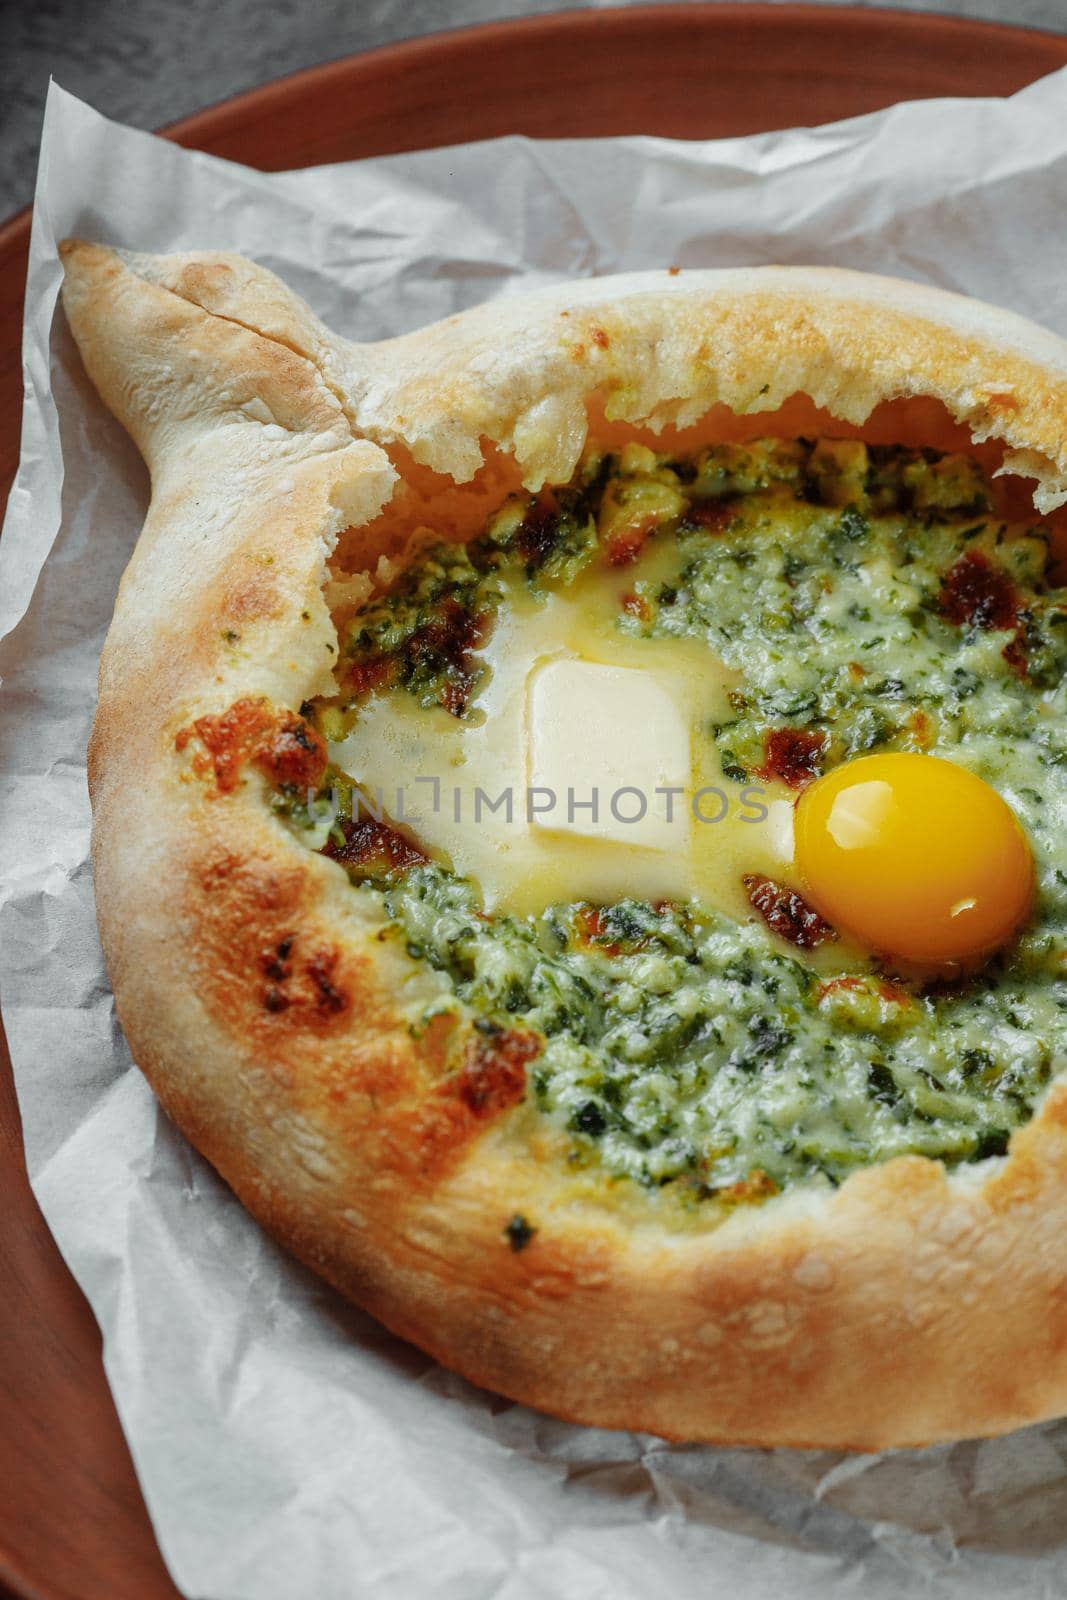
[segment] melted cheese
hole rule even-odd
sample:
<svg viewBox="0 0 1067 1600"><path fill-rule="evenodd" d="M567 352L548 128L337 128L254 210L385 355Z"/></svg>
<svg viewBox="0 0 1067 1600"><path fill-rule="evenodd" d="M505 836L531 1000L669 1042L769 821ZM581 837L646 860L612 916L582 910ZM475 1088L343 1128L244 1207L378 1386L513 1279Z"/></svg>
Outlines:
<svg viewBox="0 0 1067 1600"><path fill-rule="evenodd" d="M779 874L792 855L792 797L782 789L738 785L724 777L707 725L730 718L728 691L737 679L697 640L628 638L617 627L621 604L634 579L596 564L566 590L536 598L521 578L513 579L481 656L487 669L471 716L460 721L440 707L426 708L401 689L370 698L349 736L330 746L330 758L397 822L405 823L435 856L479 885L488 912L536 913L553 903L585 898L608 904L628 895L652 901L696 897L738 919L752 917L740 878L746 871ZM646 704L668 702L689 746L688 772L676 780L688 792L673 799L676 820L666 838L637 843L630 828L580 830L546 827L527 803L537 772L536 740L531 768L530 701L540 672L561 662L592 663L634 674ZM649 764L641 758L640 698L604 693L588 738L602 757L600 775L607 802L620 786L646 784ZM643 557L641 576L654 576L657 561L670 560L670 548ZM627 815L638 806L633 796L618 802ZM589 784L589 768L573 787Z"/></svg>

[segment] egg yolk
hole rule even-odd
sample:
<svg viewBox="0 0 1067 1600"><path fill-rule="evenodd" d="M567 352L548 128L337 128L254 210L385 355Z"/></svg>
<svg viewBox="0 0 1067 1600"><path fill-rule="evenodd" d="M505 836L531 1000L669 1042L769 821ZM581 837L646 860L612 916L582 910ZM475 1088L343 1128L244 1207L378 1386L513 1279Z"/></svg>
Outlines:
<svg viewBox="0 0 1067 1600"><path fill-rule="evenodd" d="M800 797L795 812L795 860L810 902L832 925L873 950L911 962L938 966L972 962L989 955L1017 931L1031 908L1034 892L1034 866L1029 844L1015 814L995 790L977 776L949 761L922 754L894 753L862 758L845 764L814 782Z"/></svg>

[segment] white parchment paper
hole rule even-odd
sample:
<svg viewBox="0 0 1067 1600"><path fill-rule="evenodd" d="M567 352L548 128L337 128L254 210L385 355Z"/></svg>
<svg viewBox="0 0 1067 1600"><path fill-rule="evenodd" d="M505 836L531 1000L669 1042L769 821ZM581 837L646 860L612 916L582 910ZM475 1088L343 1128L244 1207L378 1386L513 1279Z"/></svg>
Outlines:
<svg viewBox="0 0 1067 1600"><path fill-rule="evenodd" d="M70 233L143 250L236 247L277 270L330 322L360 340L395 334L469 304L558 278L655 266L830 262L926 279L1016 308L1067 335L1067 74L1056 74L1008 101L922 102L832 127L698 145L647 139L536 144L521 138L268 177L114 126L54 86L49 99L33 229L25 347L27 394L21 467L0 547L0 857L3 1002L35 1193L103 1328L107 1369L161 1545L179 1587L196 1600L657 1600L928 1596L1031 1600L1067 1594L1067 1423L1036 1428L999 1441L851 1459L823 1452L712 1450L566 1426L470 1388L350 1309L269 1243L203 1162L167 1124L130 1059L115 1020L93 920L84 750L93 710L96 662L118 581L146 508L147 478L133 449L91 392L55 303L60 280L55 241Z"/></svg>

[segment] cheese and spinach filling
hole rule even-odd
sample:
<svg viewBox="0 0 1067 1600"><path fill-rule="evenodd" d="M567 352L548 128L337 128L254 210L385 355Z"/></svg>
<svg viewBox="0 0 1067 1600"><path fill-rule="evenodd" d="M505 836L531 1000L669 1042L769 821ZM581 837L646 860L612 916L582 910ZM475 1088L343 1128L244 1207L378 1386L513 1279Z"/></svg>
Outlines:
<svg viewBox="0 0 1067 1600"><path fill-rule="evenodd" d="M555 897L548 906L493 901L474 874L402 829L328 819L349 814L352 780L332 769L319 797L280 791L277 807L309 843L343 862L359 892L378 901L389 938L446 978L448 995L483 1031L527 1029L541 1042L528 1074L533 1103L568 1136L574 1160L647 1185L674 1184L694 1198L757 1199L803 1179L840 1183L853 1169L911 1151L952 1164L1000 1155L1067 1056L1067 592L1051 582L1048 529L1003 521L981 468L968 456L825 439L714 445L683 460L645 448L589 449L573 482L509 500L471 543L429 542L342 628L337 697L303 708L336 750L375 714L479 727L494 679L489 644L512 607L536 620L582 583L609 597L612 627L629 662L672 641L706 655L722 690L700 724L706 773L790 801L816 776L871 751L930 752L965 766L999 791L1014 809L1033 847L1038 886L1032 921L980 970L950 983L902 975L847 942L816 938L789 868L756 895L716 903L698 894Z"/></svg>

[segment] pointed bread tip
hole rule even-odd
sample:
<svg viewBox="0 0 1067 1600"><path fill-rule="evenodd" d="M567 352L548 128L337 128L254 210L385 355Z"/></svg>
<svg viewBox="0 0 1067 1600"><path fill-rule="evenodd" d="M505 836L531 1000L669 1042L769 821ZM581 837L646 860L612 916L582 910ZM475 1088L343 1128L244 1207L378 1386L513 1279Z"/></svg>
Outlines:
<svg viewBox="0 0 1067 1600"><path fill-rule="evenodd" d="M59 242L58 251L61 258L65 261L69 258L102 250L105 248L88 241L76 238L65 238Z"/></svg>

